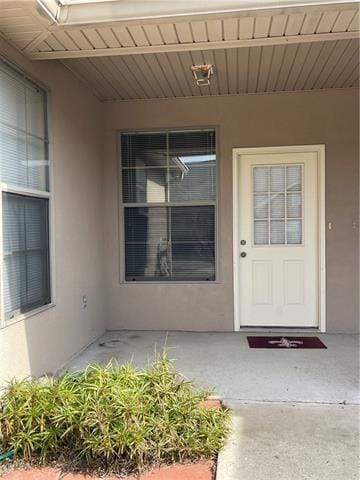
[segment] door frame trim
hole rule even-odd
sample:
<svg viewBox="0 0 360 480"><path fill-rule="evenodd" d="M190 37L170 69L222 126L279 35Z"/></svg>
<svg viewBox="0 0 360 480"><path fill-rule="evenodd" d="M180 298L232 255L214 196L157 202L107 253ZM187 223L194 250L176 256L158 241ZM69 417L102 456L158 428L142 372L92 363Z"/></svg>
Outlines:
<svg viewBox="0 0 360 480"><path fill-rule="evenodd" d="M233 196L233 284L234 306L234 331L238 332L241 328L239 305L239 298L240 294L239 289L239 228L238 224L239 212L238 204L239 186L239 156L247 154L282 153L287 153L312 152L317 154L317 165L318 177L317 175L318 213L319 222L318 229L318 241L317 245L318 251L318 316L319 322L318 331L322 332L326 332L326 229L325 206L325 144L308 145L257 147L233 148L232 152ZM265 326L262 330L271 331L272 329ZM256 331L261 330L261 327L256 327ZM249 331L249 326L245 328Z"/></svg>

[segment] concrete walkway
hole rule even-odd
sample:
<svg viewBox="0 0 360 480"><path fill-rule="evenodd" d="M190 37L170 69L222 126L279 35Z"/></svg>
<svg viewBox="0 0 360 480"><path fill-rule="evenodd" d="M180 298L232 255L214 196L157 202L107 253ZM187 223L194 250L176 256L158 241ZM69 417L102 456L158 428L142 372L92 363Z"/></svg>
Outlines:
<svg viewBox="0 0 360 480"><path fill-rule="evenodd" d="M235 402L228 402L228 406L234 412L232 433L225 449L219 454L216 480L359 480L359 411L357 406L306 404L264 404L260 403L246 404Z"/></svg>

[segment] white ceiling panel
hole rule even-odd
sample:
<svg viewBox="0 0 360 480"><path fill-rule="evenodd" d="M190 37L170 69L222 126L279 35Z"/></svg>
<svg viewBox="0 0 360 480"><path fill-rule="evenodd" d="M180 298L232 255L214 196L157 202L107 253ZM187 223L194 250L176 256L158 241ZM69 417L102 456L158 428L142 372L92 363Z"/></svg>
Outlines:
<svg viewBox="0 0 360 480"><path fill-rule="evenodd" d="M351 87L358 85L359 70L359 41L354 39L299 45L283 45L249 48L206 50L194 52L184 52L160 53L144 55L106 57L86 59L66 59L61 61L87 84L101 100L161 98L171 98L192 96L295 91L314 89ZM202 61L214 65L214 73L209 87L197 87L191 72L191 65Z"/></svg>

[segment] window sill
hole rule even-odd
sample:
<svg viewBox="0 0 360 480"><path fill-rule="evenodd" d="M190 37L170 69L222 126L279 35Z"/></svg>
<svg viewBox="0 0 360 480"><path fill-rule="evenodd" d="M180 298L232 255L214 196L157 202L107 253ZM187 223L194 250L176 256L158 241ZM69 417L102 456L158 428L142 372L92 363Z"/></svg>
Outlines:
<svg viewBox="0 0 360 480"><path fill-rule="evenodd" d="M12 319L8 321L3 323L0 327L0 329L4 329L13 325L18 322L25 321L26 319L44 312L56 306L55 303L50 303L48 304L40 307L25 313L17 315Z"/></svg>

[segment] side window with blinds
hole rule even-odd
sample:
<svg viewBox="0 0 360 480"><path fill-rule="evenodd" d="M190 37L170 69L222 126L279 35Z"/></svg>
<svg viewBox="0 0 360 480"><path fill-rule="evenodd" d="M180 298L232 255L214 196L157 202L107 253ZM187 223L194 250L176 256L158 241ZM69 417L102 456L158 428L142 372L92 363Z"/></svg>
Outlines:
<svg viewBox="0 0 360 480"><path fill-rule="evenodd" d="M46 105L46 92L4 62L0 61L0 171L2 223L2 249L1 274L3 278L1 295L2 306L5 324L20 315L50 303L49 218L49 171Z"/></svg>
<svg viewBox="0 0 360 480"><path fill-rule="evenodd" d="M124 223L125 255L125 281L215 281L216 180L217 162L216 155L215 130L203 130L131 133L121 134L122 196L122 204Z"/></svg>

